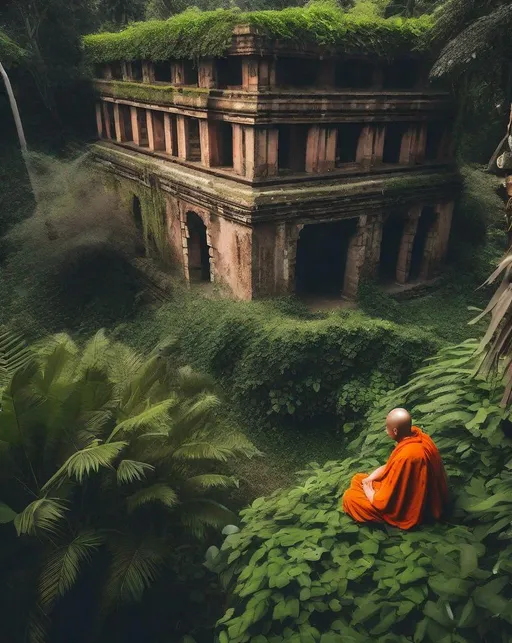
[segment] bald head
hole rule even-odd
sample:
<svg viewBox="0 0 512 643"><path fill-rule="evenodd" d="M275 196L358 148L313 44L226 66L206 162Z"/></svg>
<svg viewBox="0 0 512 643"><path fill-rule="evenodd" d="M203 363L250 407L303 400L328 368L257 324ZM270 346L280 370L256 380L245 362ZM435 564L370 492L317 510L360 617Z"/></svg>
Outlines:
<svg viewBox="0 0 512 643"><path fill-rule="evenodd" d="M387 415L386 422L386 430L389 436L396 441L399 441L411 435L412 420L408 410L401 408L395 408Z"/></svg>

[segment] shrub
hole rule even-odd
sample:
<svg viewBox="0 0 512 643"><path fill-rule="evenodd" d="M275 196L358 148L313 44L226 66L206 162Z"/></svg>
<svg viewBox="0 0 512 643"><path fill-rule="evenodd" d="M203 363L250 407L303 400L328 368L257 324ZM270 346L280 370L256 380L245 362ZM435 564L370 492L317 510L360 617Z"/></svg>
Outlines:
<svg viewBox="0 0 512 643"><path fill-rule="evenodd" d="M242 512L241 529L227 536L219 552L214 546L208 551L207 566L217 571L228 592L228 609L218 624L218 643L277 643L282 640L333 643L378 641L475 641L505 641L512 635L511 587L509 581L511 564L512 442L504 437L500 427L507 412L498 405L502 388L501 383L471 378L475 343L470 341L444 350L409 383L381 400L370 419L370 429L351 443L345 460L320 467L315 463L300 475L299 485L258 500ZM412 410L414 421L432 435L442 454L453 494L453 506L444 523L425 525L407 533L383 524L359 526L339 510L340 497L355 472L372 470L385 461L391 448L382 428L388 409L403 404Z"/></svg>
<svg viewBox="0 0 512 643"><path fill-rule="evenodd" d="M295 430L311 430L311 422L332 424L344 419L349 411L338 404L340 389L355 377L368 389L372 372L379 371L388 386L401 384L422 359L436 351L440 344L433 336L418 329L369 318L361 313L350 311L308 316L300 307L295 313L283 302L237 302L222 300L209 300L182 297L179 303L162 307L156 318L157 335L164 336L171 332L176 339L176 350L193 366L212 375L225 389L253 426L268 425Z"/></svg>

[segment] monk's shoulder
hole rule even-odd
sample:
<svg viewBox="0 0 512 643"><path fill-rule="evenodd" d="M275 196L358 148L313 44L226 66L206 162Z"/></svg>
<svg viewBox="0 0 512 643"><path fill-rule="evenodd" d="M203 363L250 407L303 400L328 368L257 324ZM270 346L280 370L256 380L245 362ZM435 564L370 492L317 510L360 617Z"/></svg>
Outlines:
<svg viewBox="0 0 512 643"><path fill-rule="evenodd" d="M425 450L422 444L414 442L404 446L397 455L397 460L402 461L416 461L426 461L427 457Z"/></svg>

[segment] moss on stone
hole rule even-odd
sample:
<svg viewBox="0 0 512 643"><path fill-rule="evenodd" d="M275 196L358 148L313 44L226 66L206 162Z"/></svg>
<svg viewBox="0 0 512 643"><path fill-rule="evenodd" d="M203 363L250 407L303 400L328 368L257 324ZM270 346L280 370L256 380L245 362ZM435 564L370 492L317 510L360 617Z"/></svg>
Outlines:
<svg viewBox="0 0 512 643"><path fill-rule="evenodd" d="M139 101L149 103L154 103L162 105L171 105L175 103L176 96L185 96L188 98L205 98L208 94L210 90L202 88L184 89L170 85L155 85L138 82L130 82L111 80L101 80L96 82L96 88L104 95L119 99Z"/></svg>
<svg viewBox="0 0 512 643"><path fill-rule="evenodd" d="M233 29L238 25L248 25L256 30L259 35L301 48L306 44L323 48L328 52L357 52L389 56L425 48L432 22L429 16L415 19L392 18L388 19L353 15L344 12L328 0L316 2L305 8L294 7L279 11L271 10L266 11L244 12L234 9L203 12L196 10L188 10L165 21L150 21L135 24L118 33L106 33L89 35L84 38L85 53L90 63L105 63L115 61L144 60L157 61L173 59L193 59L224 56L231 45Z"/></svg>

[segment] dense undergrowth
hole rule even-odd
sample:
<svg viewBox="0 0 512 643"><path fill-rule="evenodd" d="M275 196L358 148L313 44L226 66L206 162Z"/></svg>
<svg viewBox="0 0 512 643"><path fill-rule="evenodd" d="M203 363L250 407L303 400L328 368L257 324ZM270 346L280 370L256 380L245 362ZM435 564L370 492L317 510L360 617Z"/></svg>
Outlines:
<svg viewBox="0 0 512 643"><path fill-rule="evenodd" d="M92 64L125 60L159 60L224 56L231 43L233 29L236 25L247 24L256 28L259 34L300 46L306 43L336 50L364 52L389 56L397 53L423 48L427 43L426 35L432 23L429 17L409 19L359 16L344 12L333 2L314 2L306 7L295 7L277 11L270 10L246 12L230 9L203 12L190 10L163 21L152 21L135 24L117 33L104 33L85 36L84 43L86 57Z"/></svg>
<svg viewBox="0 0 512 643"><path fill-rule="evenodd" d="M510 504L512 497L512 442L503 434L503 421L508 412L498 406L503 386L498 382L471 378L475 343L470 341L444 350L405 386L380 399L368 420L369 427L347 448L343 461L328 462L322 467L315 463L301 473L298 485L258 500L242 513L241 530L226 537L220 553L214 546L208 552L208 566L218 572L230 598L226 613L218 624L218 643L301 641L328 643L379 641L419 641L486 642L508 641L512 633L512 615L509 576L512 572L511 557ZM352 475L359 471L370 472L385 461L392 447L382 427L387 410L399 403L411 409L414 421L431 435L440 449L450 482L452 502L443 522L407 532L381 525L358 526L339 509L340 498Z"/></svg>

